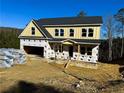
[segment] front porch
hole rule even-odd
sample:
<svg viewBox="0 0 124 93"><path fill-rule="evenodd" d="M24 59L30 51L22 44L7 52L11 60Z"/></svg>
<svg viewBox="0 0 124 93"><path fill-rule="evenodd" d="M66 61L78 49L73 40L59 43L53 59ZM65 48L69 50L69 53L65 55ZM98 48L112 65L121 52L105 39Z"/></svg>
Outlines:
<svg viewBox="0 0 124 93"><path fill-rule="evenodd" d="M89 43L85 44L77 43L77 42L70 40L64 40L66 41L58 42L50 42L51 51L49 57L49 58L62 59L64 60L65 59L77 60L81 61L90 62L96 63L98 59L98 46L100 45L96 44L98 45L94 44L87 44Z"/></svg>

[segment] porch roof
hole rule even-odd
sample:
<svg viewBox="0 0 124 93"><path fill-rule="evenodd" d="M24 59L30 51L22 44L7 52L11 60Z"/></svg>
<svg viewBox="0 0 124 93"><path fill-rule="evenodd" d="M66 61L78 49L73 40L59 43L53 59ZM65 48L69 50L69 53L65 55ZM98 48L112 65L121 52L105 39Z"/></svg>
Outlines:
<svg viewBox="0 0 124 93"><path fill-rule="evenodd" d="M70 39L66 38L68 39L62 38L54 38L47 40L52 43L62 43L67 41L70 42L77 44L99 44L104 40L96 39Z"/></svg>
<svg viewBox="0 0 124 93"><path fill-rule="evenodd" d="M41 40L46 39L47 41L47 38L39 36L21 36L18 38L23 39L36 39Z"/></svg>

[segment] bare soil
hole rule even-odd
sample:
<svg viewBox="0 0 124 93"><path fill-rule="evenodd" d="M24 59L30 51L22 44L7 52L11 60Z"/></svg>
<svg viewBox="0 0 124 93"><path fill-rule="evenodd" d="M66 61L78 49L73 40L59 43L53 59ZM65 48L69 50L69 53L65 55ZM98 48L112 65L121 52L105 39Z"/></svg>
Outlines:
<svg viewBox="0 0 124 93"><path fill-rule="evenodd" d="M121 80L119 70L120 65L98 63L98 69L93 69L76 67L68 66L68 68L64 69L64 65L61 65L53 63L48 63L44 60L40 58L28 58L27 62L26 64L18 65L14 65L14 66L10 68L0 69L0 93L123 93L124 91L124 82ZM78 88L77 86L78 82L80 86Z"/></svg>

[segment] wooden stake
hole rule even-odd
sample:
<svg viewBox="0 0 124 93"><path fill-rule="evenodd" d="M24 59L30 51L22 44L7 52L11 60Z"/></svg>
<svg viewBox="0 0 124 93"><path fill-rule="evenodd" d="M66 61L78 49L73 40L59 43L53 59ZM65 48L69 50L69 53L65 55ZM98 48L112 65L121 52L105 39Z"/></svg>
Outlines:
<svg viewBox="0 0 124 93"><path fill-rule="evenodd" d="M80 45L78 43L78 58L79 60L80 52Z"/></svg>
<svg viewBox="0 0 124 93"><path fill-rule="evenodd" d="M64 68L68 68L69 64L70 64L71 60L67 60L69 61L65 64Z"/></svg>

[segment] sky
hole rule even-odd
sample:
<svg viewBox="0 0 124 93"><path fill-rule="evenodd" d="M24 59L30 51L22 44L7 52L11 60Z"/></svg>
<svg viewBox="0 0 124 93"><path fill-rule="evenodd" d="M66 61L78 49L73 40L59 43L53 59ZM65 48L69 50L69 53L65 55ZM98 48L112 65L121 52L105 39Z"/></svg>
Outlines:
<svg viewBox="0 0 124 93"><path fill-rule="evenodd" d="M0 0L0 26L9 27L24 28L28 22L33 19L47 18L62 17L72 17L77 15L82 10L86 12L88 16L102 16L103 18L103 19L107 16L114 14L116 14L119 9L124 7L124 0Z"/></svg>

